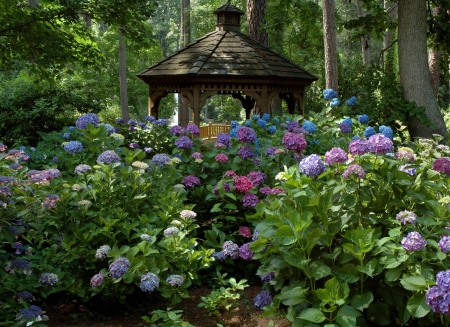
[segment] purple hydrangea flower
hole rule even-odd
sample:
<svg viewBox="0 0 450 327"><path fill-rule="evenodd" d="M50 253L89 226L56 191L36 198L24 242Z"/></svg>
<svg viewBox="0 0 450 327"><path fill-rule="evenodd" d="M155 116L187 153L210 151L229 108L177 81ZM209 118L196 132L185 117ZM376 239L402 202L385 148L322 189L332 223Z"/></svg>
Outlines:
<svg viewBox="0 0 450 327"><path fill-rule="evenodd" d="M255 230L252 237L252 241L257 241L259 238L259 232Z"/></svg>
<svg viewBox="0 0 450 327"><path fill-rule="evenodd" d="M417 216L414 212L405 210L400 212L396 215L396 219L405 225L405 224L409 223L413 225L416 223Z"/></svg>
<svg viewBox="0 0 450 327"><path fill-rule="evenodd" d="M446 157L442 157L442 158L437 159L433 162L432 169L438 172L446 174L450 174L450 158Z"/></svg>
<svg viewBox="0 0 450 327"><path fill-rule="evenodd" d="M48 209L57 207L56 206L56 202L61 200L60 199L59 196L55 194L51 194L47 196L46 197L44 201L41 205L42 208L46 208Z"/></svg>
<svg viewBox="0 0 450 327"><path fill-rule="evenodd" d="M305 150L307 145L306 141L303 135L301 134L297 134L288 132L284 134L282 141L283 145L289 150L293 150L296 151L301 152Z"/></svg>
<svg viewBox="0 0 450 327"><path fill-rule="evenodd" d="M252 171L254 172L250 172L247 176L252 182L254 186L257 186L265 182L266 176L267 175L263 173L258 171Z"/></svg>
<svg viewBox="0 0 450 327"><path fill-rule="evenodd" d="M299 133L301 132L301 128L298 122L296 121L290 121L287 126L288 132L295 133Z"/></svg>
<svg viewBox="0 0 450 327"><path fill-rule="evenodd" d="M132 149L138 149L139 148L139 144L134 142L133 142L129 144L129 147Z"/></svg>
<svg viewBox="0 0 450 327"><path fill-rule="evenodd" d="M161 119L154 120L153 123L155 125L166 126L168 125L168 121L165 119L161 118Z"/></svg>
<svg viewBox="0 0 450 327"><path fill-rule="evenodd" d="M45 176L47 180L50 180L61 176L61 174L59 170L55 168L51 168L47 169L42 172Z"/></svg>
<svg viewBox="0 0 450 327"><path fill-rule="evenodd" d="M130 263L128 259L123 257L120 257L110 264L109 269L109 276L113 278L120 278L126 273L127 273L130 266Z"/></svg>
<svg viewBox="0 0 450 327"><path fill-rule="evenodd" d="M11 196L11 189L7 186L0 186L0 194L4 196Z"/></svg>
<svg viewBox="0 0 450 327"><path fill-rule="evenodd" d="M143 292L147 292L152 293L155 289L159 287L160 280L154 273L148 272L141 276L141 282L140 287Z"/></svg>
<svg viewBox="0 0 450 327"><path fill-rule="evenodd" d="M305 158L299 163L300 171L304 174L310 177L316 178L325 171L325 166L320 156L314 154Z"/></svg>
<svg viewBox="0 0 450 327"><path fill-rule="evenodd" d="M58 281L58 277L56 274L52 273L44 273L40 275L39 281L45 286L51 286L57 283Z"/></svg>
<svg viewBox="0 0 450 327"><path fill-rule="evenodd" d="M74 170L75 173L78 174L82 174L87 172L91 170L92 170L91 166L85 164L81 164L77 166L76 166Z"/></svg>
<svg viewBox="0 0 450 327"><path fill-rule="evenodd" d="M436 276L436 281L437 285L441 291L445 292L449 292L450 290L450 270L445 270L447 271L440 271Z"/></svg>
<svg viewBox="0 0 450 327"><path fill-rule="evenodd" d="M99 259L103 259L107 257L108 254L111 249L109 245L104 245L99 247L96 251L95 257Z"/></svg>
<svg viewBox="0 0 450 327"><path fill-rule="evenodd" d="M146 116L145 115L144 120L147 121L151 122L155 121L155 117L150 115Z"/></svg>
<svg viewBox="0 0 450 327"><path fill-rule="evenodd" d="M76 121L76 127L80 129L85 129L89 123L90 123L95 126L99 123L100 123L100 119L99 118L96 114L88 113L87 114L80 116Z"/></svg>
<svg viewBox="0 0 450 327"><path fill-rule="evenodd" d="M352 164L347 167L343 173L343 177L346 179L352 176L356 176L361 179L363 179L364 178L366 173L365 172L363 168L360 165L356 164Z"/></svg>
<svg viewBox="0 0 450 327"><path fill-rule="evenodd" d="M41 308L37 306L33 305L28 308L24 308L19 311L19 315L18 319L22 319L33 320L41 315L43 312Z"/></svg>
<svg viewBox="0 0 450 327"><path fill-rule="evenodd" d="M108 151L104 151L103 153L99 155L97 159L97 163L112 164L110 163L120 162L120 158L115 152L111 150L106 150Z"/></svg>
<svg viewBox="0 0 450 327"><path fill-rule="evenodd" d="M200 135L200 130L198 126L192 123L189 123L186 128L191 134L196 135Z"/></svg>
<svg viewBox="0 0 450 327"><path fill-rule="evenodd" d="M252 243L244 243L239 249L239 257L244 260L249 261L251 261L253 256L253 252L250 249L250 244Z"/></svg>
<svg viewBox="0 0 450 327"><path fill-rule="evenodd" d="M10 266L13 269L26 269L30 267L30 263L26 260L20 259L16 259L11 261Z"/></svg>
<svg viewBox="0 0 450 327"><path fill-rule="evenodd" d="M90 285L94 288L99 287L103 282L105 275L104 277L103 273L98 273L93 276L90 281Z"/></svg>
<svg viewBox="0 0 450 327"><path fill-rule="evenodd" d="M245 226L240 226L239 229L239 234L247 238L250 238L251 236L251 231L249 227Z"/></svg>
<svg viewBox="0 0 450 327"><path fill-rule="evenodd" d="M427 241L422 237L420 233L416 232L409 232L407 236L402 239L401 244L404 249L411 252L418 250L424 250L427 243Z"/></svg>
<svg viewBox="0 0 450 327"><path fill-rule="evenodd" d="M17 296L24 300L30 300L30 301L34 299L34 297L31 292L26 291L22 291L18 293Z"/></svg>
<svg viewBox="0 0 450 327"><path fill-rule="evenodd" d="M192 153L191 157L195 159L202 159L203 157L203 155L199 152L196 152Z"/></svg>
<svg viewBox="0 0 450 327"><path fill-rule="evenodd" d="M238 140L244 143L252 143L256 141L257 137L256 132L251 128L243 126L237 130L237 136Z"/></svg>
<svg viewBox="0 0 450 327"><path fill-rule="evenodd" d="M166 279L166 283L174 287L178 287L181 286L184 282L184 278L180 275L171 275Z"/></svg>
<svg viewBox="0 0 450 327"><path fill-rule="evenodd" d="M367 140L359 139L357 140L352 140L349 144L349 153L352 155L362 155L368 152L369 152L369 143Z"/></svg>
<svg viewBox="0 0 450 327"><path fill-rule="evenodd" d="M175 136L181 136L186 134L186 129L183 127L176 125L175 125L171 127L169 131L170 133L171 134Z"/></svg>
<svg viewBox="0 0 450 327"><path fill-rule="evenodd" d="M349 124L345 122L341 122L339 125L340 131L343 133L350 133L352 130L352 125Z"/></svg>
<svg viewBox="0 0 450 327"><path fill-rule="evenodd" d="M239 256L239 246L233 242L231 241L225 241L222 247L222 250L224 257L229 257L234 260L235 258L236 260Z"/></svg>
<svg viewBox="0 0 450 327"><path fill-rule="evenodd" d="M330 151L326 152L325 156L324 161L326 165L331 166L335 163L344 163L348 160L348 156L346 152L343 149L339 148L332 148Z"/></svg>
<svg viewBox="0 0 450 327"><path fill-rule="evenodd" d="M272 272L269 273L265 275L261 276L260 275L261 280L263 283L267 283L271 281L275 276L276 275Z"/></svg>
<svg viewBox="0 0 450 327"><path fill-rule="evenodd" d="M145 153L149 153L153 152L153 149L150 147L144 147L144 151Z"/></svg>
<svg viewBox="0 0 450 327"><path fill-rule="evenodd" d="M249 207L253 208L254 207L258 204L259 200L257 196L251 193L246 193L242 198L243 206L245 207Z"/></svg>
<svg viewBox="0 0 450 327"><path fill-rule="evenodd" d="M375 134L370 137L368 141L369 145L369 148L371 152L379 154L385 154L389 152L393 152L394 149L392 141L388 138L381 134Z"/></svg>
<svg viewBox="0 0 450 327"><path fill-rule="evenodd" d="M219 133L217 137L217 142L220 143L221 143L228 147L231 147L231 138L229 134L225 133Z"/></svg>
<svg viewBox="0 0 450 327"><path fill-rule="evenodd" d="M262 310L262 308L272 303L273 301L271 296L266 290L262 290L254 299L254 303L255 307L259 310Z"/></svg>
<svg viewBox="0 0 450 327"><path fill-rule="evenodd" d="M442 252L447 253L449 253L450 251L450 237L446 235L444 235L440 240L438 244L438 245Z"/></svg>
<svg viewBox="0 0 450 327"><path fill-rule="evenodd" d="M229 159L227 155L222 153L221 153L217 155L216 154L215 160L218 162L223 163L227 163Z"/></svg>
<svg viewBox="0 0 450 327"><path fill-rule="evenodd" d="M192 148L194 144L192 140L187 136L182 136L176 140L175 141L175 146L176 146L181 149L187 149Z"/></svg>
<svg viewBox="0 0 450 327"><path fill-rule="evenodd" d="M65 144L64 149L67 152L71 153L71 154L82 151L83 150L83 146L81 142L77 141L70 141Z"/></svg>
<svg viewBox="0 0 450 327"><path fill-rule="evenodd" d="M230 185L227 183L223 183L223 187L224 187L226 193L229 193L231 190ZM214 189L213 190L213 191L215 195L215 196L219 196L220 195L218 190L218 186L216 185Z"/></svg>
<svg viewBox="0 0 450 327"><path fill-rule="evenodd" d="M416 172L417 169L415 168L408 168L407 169L408 165L403 165L398 168L399 170L404 172L412 176L414 176Z"/></svg>
<svg viewBox="0 0 450 327"><path fill-rule="evenodd" d="M201 184L200 179L194 175L189 175L184 178L181 183L188 187L190 187L192 188Z"/></svg>
<svg viewBox="0 0 450 327"><path fill-rule="evenodd" d="M167 154L161 153L163 154L155 154L157 155L153 156L152 161L153 164L162 166L169 162L171 160L169 156Z"/></svg>
<svg viewBox="0 0 450 327"><path fill-rule="evenodd" d="M265 154L269 156L274 156L277 149L277 147L270 147L266 149Z"/></svg>
<svg viewBox="0 0 450 327"><path fill-rule="evenodd" d="M244 159L248 159L253 157L255 155L254 151L250 148L244 145L242 145L237 154Z"/></svg>

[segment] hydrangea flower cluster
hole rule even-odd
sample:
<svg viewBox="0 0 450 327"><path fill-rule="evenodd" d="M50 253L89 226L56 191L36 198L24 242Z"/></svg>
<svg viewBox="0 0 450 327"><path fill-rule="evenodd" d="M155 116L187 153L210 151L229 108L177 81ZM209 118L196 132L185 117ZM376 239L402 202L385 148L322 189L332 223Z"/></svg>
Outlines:
<svg viewBox="0 0 450 327"><path fill-rule="evenodd" d="M143 292L147 292L151 293L152 292L157 288L159 287L160 279L154 273L148 272L146 273L145 273L141 276L141 280L140 287Z"/></svg>
<svg viewBox="0 0 450 327"><path fill-rule="evenodd" d="M236 191L240 193L244 193L252 189L254 185L253 184L251 180L247 177L245 176L240 176L236 178L233 183L233 186Z"/></svg>
<svg viewBox="0 0 450 327"><path fill-rule="evenodd" d="M272 125L267 128L267 132L271 135L275 134L277 130L277 129L275 125Z"/></svg>
<svg viewBox="0 0 450 327"><path fill-rule="evenodd" d="M416 222L417 216L414 212L406 210L400 212L396 215L396 219L405 225L408 223L414 225Z"/></svg>
<svg viewBox="0 0 450 327"><path fill-rule="evenodd" d="M130 263L128 259L123 257L120 257L110 264L109 269L109 276L113 278L120 278L126 273L127 273L130 266Z"/></svg>
<svg viewBox="0 0 450 327"><path fill-rule="evenodd" d="M199 152L196 152L192 153L191 157L195 159L202 159L203 157L203 155Z"/></svg>
<svg viewBox="0 0 450 327"><path fill-rule="evenodd" d="M182 184L183 184L188 187L194 188L196 186L200 185L201 183L199 178L194 175L189 175L184 178L183 177Z"/></svg>
<svg viewBox="0 0 450 327"><path fill-rule="evenodd" d="M76 121L76 127L80 129L85 129L89 123L90 123L95 126L99 123L100 123L100 119L99 118L96 114L88 113L86 114L81 116L80 115Z"/></svg>
<svg viewBox="0 0 450 327"><path fill-rule="evenodd" d="M411 163L415 161L415 155L412 149L404 147L401 147L397 150L399 151L395 153L395 158L396 158L405 162L407 162Z"/></svg>
<svg viewBox="0 0 450 327"><path fill-rule="evenodd" d="M251 236L251 231L249 227L245 226L240 226L239 229L239 234L247 238L250 238Z"/></svg>
<svg viewBox="0 0 450 327"><path fill-rule="evenodd" d="M350 99L346 100L346 105L349 106L354 106L356 104L357 98L354 96L353 95Z"/></svg>
<svg viewBox="0 0 450 327"><path fill-rule="evenodd" d="M163 154L158 154L154 155L152 159L152 163L156 165L162 166L171 161L170 157L166 154L162 153Z"/></svg>
<svg viewBox="0 0 450 327"><path fill-rule="evenodd" d="M352 125L348 124L349 123L342 121L339 125L340 131L343 133L350 133L352 130Z"/></svg>
<svg viewBox="0 0 450 327"><path fill-rule="evenodd" d="M150 147L144 147L144 151L145 153L149 153L153 152L153 149Z"/></svg>
<svg viewBox="0 0 450 327"><path fill-rule="evenodd" d="M272 272L269 273L265 275L260 276L260 278L263 283L267 283L271 281L275 276L276 275Z"/></svg>
<svg viewBox="0 0 450 327"><path fill-rule="evenodd" d="M371 137L371 136L376 134L376 133L375 129L371 126L368 126L363 133L364 137L368 138Z"/></svg>
<svg viewBox="0 0 450 327"><path fill-rule="evenodd" d="M283 145L289 150L293 150L296 151L301 152L305 150L307 145L306 141L303 135L301 134L297 134L288 132L284 134L282 141Z"/></svg>
<svg viewBox="0 0 450 327"><path fill-rule="evenodd" d="M216 154L215 160L218 162L223 163L227 163L229 159L227 155L222 153L221 153L217 155Z"/></svg>
<svg viewBox="0 0 450 327"><path fill-rule="evenodd" d="M191 219L197 217L197 215L194 211L190 210L182 210L180 213L180 217L186 219Z"/></svg>
<svg viewBox="0 0 450 327"><path fill-rule="evenodd" d="M99 259L103 259L107 257L108 254L111 249L112 248L108 245L99 246L101 247L96 250L96 252L95 257Z"/></svg>
<svg viewBox="0 0 450 327"><path fill-rule="evenodd" d="M212 257L216 260L223 262L225 259L224 255L222 251L218 251L220 252L215 252L210 256Z"/></svg>
<svg viewBox="0 0 450 327"><path fill-rule="evenodd" d="M338 98L335 98L331 99L330 103L330 107L335 107L340 105L340 102Z"/></svg>
<svg viewBox="0 0 450 327"><path fill-rule="evenodd" d="M223 183L223 187L224 187L226 193L229 193L231 190L230 185L227 183ZM213 191L215 195L215 196L219 196L220 195L218 190L218 186L216 185L213 190Z"/></svg>
<svg viewBox="0 0 450 327"><path fill-rule="evenodd" d="M258 310L262 310L263 308L264 307L272 303L273 302L272 297L266 290L262 290L254 299L254 305Z"/></svg>
<svg viewBox="0 0 450 327"><path fill-rule="evenodd" d="M358 116L358 121L362 124L367 124L369 122L369 118L368 115L364 114Z"/></svg>
<svg viewBox="0 0 450 327"><path fill-rule="evenodd" d="M450 174L450 158L446 157L442 157L435 160L432 165L432 169L438 172L445 174Z"/></svg>
<svg viewBox="0 0 450 327"><path fill-rule="evenodd" d="M242 145L239 150L237 154L243 158L244 159L250 159L250 158L254 157L255 153L254 152L251 148L244 145Z"/></svg>
<svg viewBox="0 0 450 327"><path fill-rule="evenodd" d="M52 273L44 273L40 275L39 281L45 286L51 286L57 283L58 281L58 277L56 274Z"/></svg>
<svg viewBox="0 0 450 327"><path fill-rule="evenodd" d="M301 128L299 123L296 121L292 121L288 123L287 128L289 132L294 133L300 133L305 130Z"/></svg>
<svg viewBox="0 0 450 327"><path fill-rule="evenodd" d="M165 119L161 118L161 119L154 120L153 123L155 125L166 126L168 125L168 121Z"/></svg>
<svg viewBox="0 0 450 327"><path fill-rule="evenodd" d="M338 96L337 92L332 89L327 89L323 91L323 95L326 100L329 100Z"/></svg>
<svg viewBox="0 0 450 327"><path fill-rule="evenodd" d="M187 131L194 135L200 135L200 130L198 126L192 123L189 123L187 126Z"/></svg>
<svg viewBox="0 0 450 327"><path fill-rule="evenodd" d="M251 172L246 176L250 179L254 186L257 186L263 183L264 183L265 180L267 176L263 173L258 171L255 171Z"/></svg>
<svg viewBox="0 0 450 327"><path fill-rule="evenodd" d="M266 113L264 113L262 117L262 121L263 120L267 122L269 122L271 117L270 118L270 114Z"/></svg>
<svg viewBox="0 0 450 327"><path fill-rule="evenodd" d="M431 308L435 313L441 313L446 315L450 315L450 299L449 295L450 289L450 270L448 270L439 272L436 276L436 280L437 286L430 287L426 294L426 302Z"/></svg>
<svg viewBox="0 0 450 327"><path fill-rule="evenodd" d="M250 249L250 244L252 243L244 243L239 249L239 257L244 260L249 261L251 261L253 256L253 252Z"/></svg>
<svg viewBox="0 0 450 327"><path fill-rule="evenodd" d="M35 300L34 296L30 292L23 290L25 291L21 291L16 295L18 296L20 300L19 301L20 303L24 301L22 300L29 300L31 302ZM23 301L20 301L21 300Z"/></svg>
<svg viewBox="0 0 450 327"><path fill-rule="evenodd" d="M24 308L19 311L19 314L17 318L18 320L25 319L29 320L33 320L40 317L40 315L44 313L40 307L35 305L32 305L28 308Z"/></svg>
<svg viewBox="0 0 450 327"><path fill-rule="evenodd" d="M11 196L11 189L7 186L0 186L0 195L7 196Z"/></svg>
<svg viewBox="0 0 450 327"><path fill-rule="evenodd" d="M267 195L271 194L278 195L276 194L286 193L283 189L276 187L277 188L264 187L262 188L259 189L259 190L262 194Z"/></svg>
<svg viewBox="0 0 450 327"><path fill-rule="evenodd" d="M253 208L254 207L258 204L259 200L257 196L251 193L246 193L242 198L243 206L245 207L249 207Z"/></svg>
<svg viewBox="0 0 450 327"><path fill-rule="evenodd" d="M231 241L225 241L222 247L222 250L224 257L229 257L234 260L235 258L236 260L239 256L239 246L233 242Z"/></svg>
<svg viewBox="0 0 450 327"><path fill-rule="evenodd" d="M370 151L374 153L381 154L385 154L394 150L393 144L391 140L385 136L381 134L376 134L371 136L368 140L369 146Z"/></svg>
<svg viewBox="0 0 450 327"><path fill-rule="evenodd" d="M366 173L365 172L363 168L360 165L356 164L352 164L347 167L343 173L343 177L346 179L352 176L356 176L361 179L363 179L364 178Z"/></svg>
<svg viewBox="0 0 450 327"><path fill-rule="evenodd" d="M181 149L187 149L192 148L194 144L192 140L187 136L182 136L176 140L175 141L175 146Z"/></svg>
<svg viewBox="0 0 450 327"><path fill-rule="evenodd" d="M407 236L402 239L401 244L404 249L411 252L418 250L424 250L427 243L427 241L423 238L419 232L411 232L407 234Z"/></svg>
<svg viewBox="0 0 450 327"><path fill-rule="evenodd" d="M438 244L439 247L443 253L447 253L446 254L450 252L450 237L446 235L444 235L440 240Z"/></svg>
<svg viewBox="0 0 450 327"><path fill-rule="evenodd" d="M244 143L252 143L256 141L257 137L256 133L252 128L246 127L245 126L240 128L237 131L237 136L238 140Z"/></svg>
<svg viewBox="0 0 450 327"><path fill-rule="evenodd" d="M172 236L177 234L179 233L179 229L176 227L170 227L166 229L165 229L163 233L164 233L164 235L168 237L168 236Z"/></svg>
<svg viewBox="0 0 450 327"><path fill-rule="evenodd" d="M379 132L383 134L386 137L392 140L393 138L393 131L390 127L382 125L382 126L379 127Z"/></svg>
<svg viewBox="0 0 450 327"><path fill-rule="evenodd" d="M47 209L55 208L56 206L56 202L60 201L60 199L58 195L54 194L49 194L51 195L46 196L43 203L41 205L42 208Z"/></svg>
<svg viewBox="0 0 450 327"><path fill-rule="evenodd" d="M403 165L398 168L399 170L404 172L412 176L414 176L416 172L417 169L415 168L407 168L410 166L406 165Z"/></svg>
<svg viewBox="0 0 450 327"><path fill-rule="evenodd" d="M306 130L309 133L315 133L317 130L317 126L312 122L307 120L303 123L302 128Z"/></svg>
<svg viewBox="0 0 450 327"><path fill-rule="evenodd" d="M349 146L349 153L352 155L362 155L368 152L369 152L369 144L367 140L359 139L358 140L354 140L350 141Z"/></svg>
<svg viewBox="0 0 450 327"><path fill-rule="evenodd" d="M99 155L97 159L97 163L112 164L110 163L120 162L120 158L115 152L111 150L106 150L108 151L104 151L103 153Z"/></svg>
<svg viewBox="0 0 450 327"><path fill-rule="evenodd" d="M344 163L348 160L348 156L346 152L343 149L339 148L332 148L330 151L326 152L324 159L325 164L329 166L331 166L336 163L340 163L340 164Z"/></svg>
<svg viewBox="0 0 450 327"><path fill-rule="evenodd" d="M134 142L133 142L129 144L129 147L132 149L138 149L139 148L139 144Z"/></svg>
<svg viewBox="0 0 450 327"><path fill-rule="evenodd" d="M90 281L90 285L94 288L101 286L102 282L103 283L105 275L104 277L103 273L98 273L93 276Z"/></svg>
<svg viewBox="0 0 450 327"><path fill-rule="evenodd" d="M175 125L171 127L169 131L170 133L171 134L175 136L181 136L186 134L186 129L183 127L176 125Z"/></svg>
<svg viewBox="0 0 450 327"><path fill-rule="evenodd" d="M217 142L223 144L228 147L231 147L231 136L226 133L219 133L217 137Z"/></svg>
<svg viewBox="0 0 450 327"><path fill-rule="evenodd" d="M148 164L144 162L140 161L134 161L131 165L136 168L140 169L145 170L150 168Z"/></svg>
<svg viewBox="0 0 450 327"><path fill-rule="evenodd" d="M258 126L261 128L265 128L267 123L265 120L261 119L260 118L257 122Z"/></svg>
<svg viewBox="0 0 450 327"><path fill-rule="evenodd" d="M70 141L65 144L64 149L65 151L70 153L71 154L75 154L73 153L79 152L83 150L83 146L81 142L79 141Z"/></svg>
<svg viewBox="0 0 450 327"><path fill-rule="evenodd" d="M152 242L152 237L150 235L146 234L142 234L140 237L143 241Z"/></svg>
<svg viewBox="0 0 450 327"><path fill-rule="evenodd" d="M299 163L300 171L304 174L310 177L315 178L316 178L325 171L325 166L321 158L317 154L313 154L305 158Z"/></svg>
<svg viewBox="0 0 450 327"><path fill-rule="evenodd" d="M166 279L166 283L172 286L173 287L177 287L181 286L184 282L184 278L180 275L171 275Z"/></svg>

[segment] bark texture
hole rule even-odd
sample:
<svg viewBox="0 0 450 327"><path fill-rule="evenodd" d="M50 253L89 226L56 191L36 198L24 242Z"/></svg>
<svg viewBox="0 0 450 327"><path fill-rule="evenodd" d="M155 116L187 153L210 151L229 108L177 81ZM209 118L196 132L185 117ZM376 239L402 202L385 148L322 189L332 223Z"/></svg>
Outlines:
<svg viewBox="0 0 450 327"><path fill-rule="evenodd" d="M257 41L266 46L270 45L267 32L260 30L261 23L265 23L264 16L265 18L266 4L267 6L266 0L247 0L247 15L248 31L249 37Z"/></svg>
<svg viewBox="0 0 450 327"><path fill-rule="evenodd" d="M325 67L326 89L330 88L338 92L338 75L337 52L337 35L335 13L335 0L323 0L322 6L323 10L324 41L325 63Z"/></svg>
<svg viewBox="0 0 450 327"><path fill-rule="evenodd" d="M370 46L369 42L370 38L367 34L360 38L362 39L361 40L362 53L363 63L364 65L369 66L370 64ZM357 2L358 18L362 18L366 16L365 10L362 8L362 4L361 0L358 0Z"/></svg>
<svg viewBox="0 0 450 327"><path fill-rule="evenodd" d="M120 101L121 105L122 117L126 123L129 119L129 113L128 102L126 72L127 72L126 61L126 45L124 39L123 33L126 27L120 27L119 30L119 73L120 95Z"/></svg>
<svg viewBox="0 0 450 327"><path fill-rule="evenodd" d="M434 134L446 135L446 127L435 96L431 83L427 52L427 31L426 0L398 0L398 41L399 61L400 79L403 95L406 100L413 101L419 106L425 107L425 114L433 124L429 128L416 118L412 118L408 123L408 127L411 138L422 137L430 137Z"/></svg>
<svg viewBox="0 0 450 327"><path fill-rule="evenodd" d="M436 49L438 45L434 43L429 50L428 62L429 66L432 86L436 96L438 95L440 80L439 61L442 55L442 52ZM433 16L434 16L438 15L440 11L440 7L435 7L432 12Z"/></svg>
<svg viewBox="0 0 450 327"><path fill-rule="evenodd" d="M181 24L180 43L180 48L184 48L188 44L190 43L190 0L180 0L180 11L181 19L180 26ZM190 111L189 105L189 101L180 94L179 93L178 100L178 125L186 127L189 122L189 115Z"/></svg>

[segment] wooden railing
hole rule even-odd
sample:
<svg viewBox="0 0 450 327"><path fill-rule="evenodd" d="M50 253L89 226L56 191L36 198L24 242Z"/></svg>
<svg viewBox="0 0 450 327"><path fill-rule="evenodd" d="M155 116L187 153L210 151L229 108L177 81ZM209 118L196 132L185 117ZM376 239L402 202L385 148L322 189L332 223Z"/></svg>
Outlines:
<svg viewBox="0 0 450 327"><path fill-rule="evenodd" d="M200 137L205 140L208 140L217 138L217 135L221 133L229 133L231 129L231 125L219 124L212 124L211 121L208 125L200 127Z"/></svg>

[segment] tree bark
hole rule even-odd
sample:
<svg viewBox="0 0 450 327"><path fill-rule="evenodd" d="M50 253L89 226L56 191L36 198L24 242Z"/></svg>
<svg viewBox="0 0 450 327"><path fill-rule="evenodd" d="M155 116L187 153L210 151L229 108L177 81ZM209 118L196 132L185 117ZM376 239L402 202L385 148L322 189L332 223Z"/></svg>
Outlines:
<svg viewBox="0 0 450 327"><path fill-rule="evenodd" d="M427 29L426 0L398 0L398 41L399 61L400 79L403 95L406 100L413 101L419 106L425 107L425 114L431 122L433 126L427 126L419 120L413 117L408 123L408 128L411 138L422 137L430 137L434 134L446 135L446 127L435 96L431 83L430 74L427 57Z"/></svg>
<svg viewBox="0 0 450 327"><path fill-rule="evenodd" d="M392 55L391 49L383 53L383 61L385 72L390 73L394 73L394 58ZM389 13L390 20L394 22L397 20L397 5L390 1L386 0L384 2L384 7L385 11ZM388 30L384 33L383 46L384 49L388 49L388 48L394 40L395 30Z"/></svg>
<svg viewBox="0 0 450 327"><path fill-rule="evenodd" d="M440 82L439 59L441 58L442 54L442 52L436 49L438 44L437 45L434 41L429 50L428 62L429 66L432 86L436 96L438 95L439 86ZM434 16L438 15L440 11L440 7L435 7L432 12L433 16Z"/></svg>
<svg viewBox="0 0 450 327"><path fill-rule="evenodd" d="M338 75L337 52L337 35L335 13L335 0L323 0L322 6L323 12L324 37L325 67L326 89L330 88L338 92Z"/></svg>
<svg viewBox="0 0 450 327"><path fill-rule="evenodd" d="M180 25L181 29L180 34L180 48L184 47L190 43L190 0L180 0ZM180 94L179 93L178 100L178 125L186 127L188 125L190 118L190 114L189 101Z"/></svg>
<svg viewBox="0 0 450 327"><path fill-rule="evenodd" d="M122 112L122 117L126 123L129 119L128 97L127 92L127 79L126 75L127 71L126 62L126 45L124 41L123 31L126 29L123 26L119 28L119 73L120 95L121 110Z"/></svg>
<svg viewBox="0 0 450 327"><path fill-rule="evenodd" d="M370 38L367 34L360 38L362 39L361 40L362 53L363 63L364 65L369 66L370 64L370 47L369 42ZM366 16L366 14L363 8L362 9L362 4L361 0L358 0L357 3L358 17L361 18Z"/></svg>
<svg viewBox="0 0 450 327"><path fill-rule="evenodd" d="M266 46L270 46L269 45L268 33L260 30L261 24L265 23L265 13L267 5L266 0L247 0L247 15L248 31L249 37L253 39Z"/></svg>

